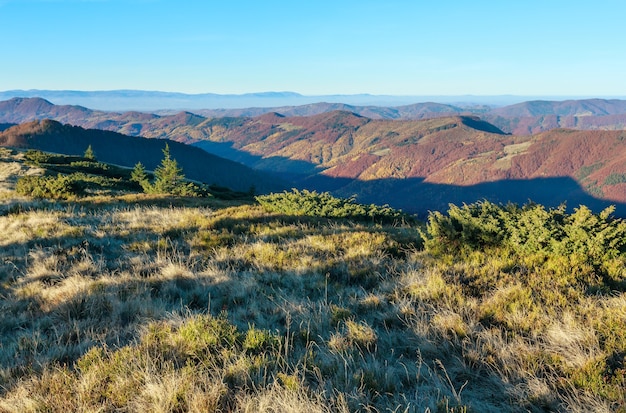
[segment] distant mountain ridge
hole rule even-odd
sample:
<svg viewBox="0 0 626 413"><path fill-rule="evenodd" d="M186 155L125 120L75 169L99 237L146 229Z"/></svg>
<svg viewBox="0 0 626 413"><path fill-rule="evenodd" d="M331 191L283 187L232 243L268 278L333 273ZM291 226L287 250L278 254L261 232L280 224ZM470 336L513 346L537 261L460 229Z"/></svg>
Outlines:
<svg viewBox="0 0 626 413"><path fill-rule="evenodd" d="M231 109L255 107L262 108L298 106L323 102L348 104L358 106L375 106L390 107L409 105L419 102L434 102L459 106L473 106L478 105L501 106L539 99L548 100L589 99L589 96L526 96L504 95L377 95L367 93L355 94L306 95L288 91L282 91L234 94L200 93L195 94L172 92L135 90L112 90L90 91L62 90L38 90L14 90L0 91L0 100L6 100L16 97L40 97L61 105L79 105L100 110L117 111L137 110L142 111L152 111L172 109L177 110L220 109Z"/></svg>
<svg viewBox="0 0 626 413"><path fill-rule="evenodd" d="M332 103L326 102L296 106L229 109L209 109L185 111L187 117L192 113L203 118L247 118L275 112L287 116L312 116L337 110L348 111L373 119L415 120L458 115L469 115L478 116L507 133L518 135L529 135L557 128L567 128L583 130L621 130L626 128L626 100L587 99L583 100L553 101L530 101L504 107L494 108L482 105L466 106L462 107L448 104L425 102L401 106L358 106L341 103ZM197 132L191 133L186 138L179 127L174 135L155 132L156 127L150 123L167 123L170 129L175 129L174 124L184 128L188 127L179 111L160 111L153 113L131 111L122 113L93 110L82 106L70 105L55 105L45 99L37 98L13 98L6 101L0 101L0 122L17 123L31 120L48 118L83 127L110 130L137 136L156 137L167 137L183 141L197 138Z"/></svg>
<svg viewBox="0 0 626 413"><path fill-rule="evenodd" d="M542 132L557 128L567 128L583 130L621 130L626 128L626 100L585 99L585 100L547 101L530 101L494 109L483 115L486 120L513 134L524 135Z"/></svg>
<svg viewBox="0 0 626 413"><path fill-rule="evenodd" d="M0 99L5 100L17 97L30 98L38 97L53 101L58 104L81 105L100 108L102 110L127 110L131 108L138 110L149 110L175 108L184 109L202 107L202 104L214 105L222 103L229 107L236 102L246 103L267 101L272 102L294 99L303 99L303 95L293 92L270 92L248 93L238 95L232 94L225 95L213 93L191 94L172 92L133 90L90 91L56 90L12 90L0 92Z"/></svg>
<svg viewBox="0 0 626 413"><path fill-rule="evenodd" d="M497 115L509 117L527 117L551 115L566 116L599 116L612 115L626 113L626 100L610 99L587 99L583 100L549 101L529 101L494 109L490 111L490 115Z"/></svg>

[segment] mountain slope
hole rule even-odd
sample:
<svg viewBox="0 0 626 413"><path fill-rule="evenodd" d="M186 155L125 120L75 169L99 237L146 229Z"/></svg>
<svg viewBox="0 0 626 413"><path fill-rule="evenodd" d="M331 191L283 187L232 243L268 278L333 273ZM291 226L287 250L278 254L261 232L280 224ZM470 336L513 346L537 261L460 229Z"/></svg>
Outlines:
<svg viewBox="0 0 626 413"><path fill-rule="evenodd" d="M626 100L585 99L585 100L549 101L531 101L494 109L484 115L485 119L510 133L521 135L526 135L538 133L557 128L568 128L586 130L621 130L626 128Z"/></svg>
<svg viewBox="0 0 626 413"><path fill-rule="evenodd" d="M362 202L385 203L413 212L425 213L429 210L445 209L449 202L470 202L484 198L500 202L512 201L522 203L532 200L554 206L566 201L573 207L584 203L598 209L613 203L626 203L626 131L577 131L558 129L533 136L507 135L492 125L477 118L462 116L415 121L370 120L344 111L308 117L286 117L275 114L267 114L256 118L218 125L219 120L214 120L208 129L210 141L202 141L194 144L210 151L228 146L221 154L243 162L252 167L279 173L289 172L299 185L318 190L330 190L342 196L357 195ZM617 211L622 214L626 211L620 206Z"/></svg>
<svg viewBox="0 0 626 413"><path fill-rule="evenodd" d="M229 142L233 148L256 157L246 162L252 167L268 170L278 170L277 163L286 160L309 163L311 173L321 173L327 176L365 180L370 179L426 177L442 168L451 159L472 158L475 154L492 151L494 146L501 146L515 143L521 139L504 134L492 125L471 117L440 118L421 121L400 121L372 120L347 112L333 112L309 117L282 117L275 114L269 114L248 120L239 125L220 128L209 128L210 140L218 142ZM197 142L198 147L212 147L211 143Z"/></svg>
<svg viewBox="0 0 626 413"><path fill-rule="evenodd" d="M163 156L162 149L167 142L127 136L113 132L87 129L63 124L50 120L30 122L12 127L0 133L0 145L21 148L30 148L72 155L82 155L87 147L91 145L98 159L105 162L131 167L141 161L148 170L156 168ZM168 140L172 157L178 161L187 178L207 183L225 186L235 190L246 191L253 187L260 192L266 192L283 188L277 179L252 170L240 164L210 154L197 148Z"/></svg>

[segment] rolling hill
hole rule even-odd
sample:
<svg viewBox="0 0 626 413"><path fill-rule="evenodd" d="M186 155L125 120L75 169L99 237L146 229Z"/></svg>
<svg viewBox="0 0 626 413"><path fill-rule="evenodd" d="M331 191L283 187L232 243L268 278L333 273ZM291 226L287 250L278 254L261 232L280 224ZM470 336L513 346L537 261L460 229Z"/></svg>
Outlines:
<svg viewBox="0 0 626 413"><path fill-rule="evenodd" d="M558 101L530 101L497 108L481 105L456 105L426 102L400 106L362 106L333 102L310 103L297 106L259 107L219 109L198 109L187 111L162 110L157 113L146 113L134 111L120 113L92 110L81 106L55 105L44 99L34 98L15 98L0 102L0 122L15 123L48 118L78 126L115 131L135 136L154 137L167 137L174 140L184 141L206 138L201 127L202 120L217 118L247 118L275 112L287 117L300 116L312 116L334 111L348 111L371 119L416 120L450 116L479 116L505 132L517 135L529 135L557 128L566 128L582 130L621 130L626 128L626 100L589 99ZM193 115L198 117L188 123L186 119Z"/></svg>
<svg viewBox="0 0 626 413"><path fill-rule="evenodd" d="M99 160L123 166L132 167L139 161L149 170L153 170L159 164L166 141L127 136L113 132L89 129L63 124L50 120L30 122L11 127L0 133L0 146L37 149L50 152L81 156L90 144ZM260 193L279 190L285 187L278 178L251 169L235 162L221 158L194 147L167 140L173 158L179 162L187 178L210 184L216 184L240 191L247 191L253 187Z"/></svg>

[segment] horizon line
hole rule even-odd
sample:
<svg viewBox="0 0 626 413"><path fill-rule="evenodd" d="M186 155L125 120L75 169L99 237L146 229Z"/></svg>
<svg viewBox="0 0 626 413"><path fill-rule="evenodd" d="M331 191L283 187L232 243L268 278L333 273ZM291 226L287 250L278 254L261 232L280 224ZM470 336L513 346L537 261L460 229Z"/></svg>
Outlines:
<svg viewBox="0 0 626 413"><path fill-rule="evenodd" d="M90 90L84 89L41 89L37 88L25 89L18 88L12 89L1 90L0 93L29 92L49 92L101 93L126 92L160 93L165 94L173 94L189 96L202 96L206 95L229 96L268 95L267 97L271 97L271 95L282 95L286 94L304 97L347 96L396 97L404 98L417 97L521 97L605 97L626 98L626 95L614 94L560 94L556 93L536 94L516 94L512 93L492 94L478 94L470 93L448 94L435 94L431 93L419 94L378 94L365 92L353 93L334 93L304 94L299 92L288 90L273 90L237 93L197 92L192 93L186 92L148 89L94 89Z"/></svg>

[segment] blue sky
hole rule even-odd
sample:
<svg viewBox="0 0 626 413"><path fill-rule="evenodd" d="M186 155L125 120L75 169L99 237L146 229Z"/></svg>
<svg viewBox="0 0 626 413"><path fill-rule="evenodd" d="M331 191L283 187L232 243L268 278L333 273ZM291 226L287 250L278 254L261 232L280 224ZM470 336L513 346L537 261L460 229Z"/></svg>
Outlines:
<svg viewBox="0 0 626 413"><path fill-rule="evenodd" d="M401 95L465 95L626 96L626 36L623 28L626 15L625 0L580 1L576 0L427 0L333 0L298 1L186 0L0 0L0 90L20 89L87 90L137 89L198 93L240 93L270 91L295 91L306 95L363 93Z"/></svg>

